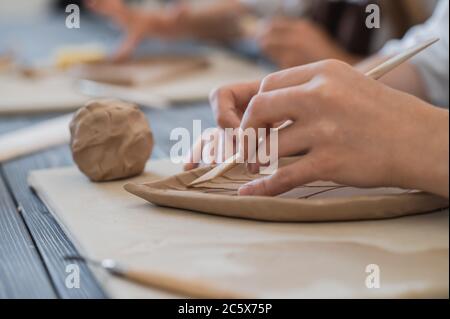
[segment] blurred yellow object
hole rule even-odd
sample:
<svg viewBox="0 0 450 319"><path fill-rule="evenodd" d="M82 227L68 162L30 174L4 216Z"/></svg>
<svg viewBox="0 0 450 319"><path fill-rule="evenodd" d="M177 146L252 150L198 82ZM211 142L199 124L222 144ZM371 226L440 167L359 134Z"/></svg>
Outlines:
<svg viewBox="0 0 450 319"><path fill-rule="evenodd" d="M57 68L62 69L66 69L71 67L77 64L98 62L104 60L106 56L105 51L103 48L97 45L84 45L80 46L70 46L60 48L56 51L54 60Z"/></svg>

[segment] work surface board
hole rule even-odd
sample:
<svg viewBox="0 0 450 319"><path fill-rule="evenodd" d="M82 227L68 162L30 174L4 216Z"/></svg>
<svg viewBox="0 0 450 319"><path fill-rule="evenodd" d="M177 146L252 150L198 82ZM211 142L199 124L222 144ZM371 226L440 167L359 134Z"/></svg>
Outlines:
<svg viewBox="0 0 450 319"><path fill-rule="evenodd" d="M12 74L2 73L0 77L0 115L18 114L43 113L51 111L63 111L74 110L82 106L89 98L77 91L74 81L63 75L54 75L31 79Z"/></svg>
<svg viewBox="0 0 450 319"><path fill-rule="evenodd" d="M356 297L448 297L449 255L449 234L448 211L391 220L339 223L269 223L219 217L153 206L123 190L124 181L101 184L92 184L75 167L31 172L30 183L60 222L81 252L96 258L111 258L141 269L162 271L178 277L204 280L211 284L250 296L259 297L304 298L327 297L347 298ZM96 271L97 278L109 295L115 298L164 298L172 295L159 291L140 287L108 276L101 272ZM181 167L165 160L149 163L146 175L130 180L139 183L169 176L181 172ZM381 288L369 290L366 285L366 267L372 264L379 266Z"/></svg>

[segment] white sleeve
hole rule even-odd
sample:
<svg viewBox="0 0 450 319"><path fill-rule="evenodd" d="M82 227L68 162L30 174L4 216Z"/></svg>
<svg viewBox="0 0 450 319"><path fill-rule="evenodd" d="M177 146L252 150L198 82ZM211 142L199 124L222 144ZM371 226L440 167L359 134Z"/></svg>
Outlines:
<svg viewBox="0 0 450 319"><path fill-rule="evenodd" d="M402 40L393 40L387 43L381 51L381 54L390 55L398 53L418 43L436 37L441 40L415 57L412 61L417 67L423 79L430 98L435 105L449 108L449 0L440 0L440 1L433 15L425 24L414 27L408 32Z"/></svg>

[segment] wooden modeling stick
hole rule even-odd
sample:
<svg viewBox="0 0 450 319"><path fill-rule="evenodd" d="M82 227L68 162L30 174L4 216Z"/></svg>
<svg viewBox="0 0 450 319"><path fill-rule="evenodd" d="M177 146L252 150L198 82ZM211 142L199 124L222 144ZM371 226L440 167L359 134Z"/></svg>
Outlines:
<svg viewBox="0 0 450 319"><path fill-rule="evenodd" d="M98 261L81 256L68 256L63 259L70 261L77 261L84 262L103 269L112 275L143 286L160 289L162 290L191 298L204 299L244 299L248 297L215 287L208 283L199 280L185 279L162 273L153 271L138 270L118 264L116 261L109 259Z"/></svg>
<svg viewBox="0 0 450 319"><path fill-rule="evenodd" d="M377 80L408 60L440 40L437 38L432 39L413 47L404 52L397 55L391 58L377 66L365 74L368 77ZM228 159L224 162L189 184L190 187L202 184L213 180L221 176L236 166L241 158L241 154L237 153L232 157ZM288 121L276 129L280 130L288 126L291 123Z"/></svg>

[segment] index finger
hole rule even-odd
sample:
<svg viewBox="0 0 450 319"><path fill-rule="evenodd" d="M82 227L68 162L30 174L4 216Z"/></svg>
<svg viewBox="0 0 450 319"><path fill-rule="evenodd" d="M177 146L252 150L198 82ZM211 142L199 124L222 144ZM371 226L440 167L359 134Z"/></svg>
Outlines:
<svg viewBox="0 0 450 319"><path fill-rule="evenodd" d="M259 93L267 92L280 89L285 88L302 85L312 80L320 71L323 67L325 62L321 61L322 62L318 62L295 67L273 73L265 77L261 83L259 90Z"/></svg>
<svg viewBox="0 0 450 319"><path fill-rule="evenodd" d="M259 142L260 134L264 134L258 129L266 129L269 127L274 127L276 123L291 121L298 123L301 116L304 117L302 106L296 101L302 100L303 93L300 87L282 89L275 91L258 94L252 101L242 120L239 141L239 153L247 160L254 155L254 146L258 146ZM251 140L256 136L257 140Z"/></svg>
<svg viewBox="0 0 450 319"><path fill-rule="evenodd" d="M258 93L260 82L256 81L257 82L250 82L231 85L222 87L213 91L210 97L211 106L214 114L215 114L217 124L222 128L238 128L241 123L241 119L250 101L254 95Z"/></svg>

